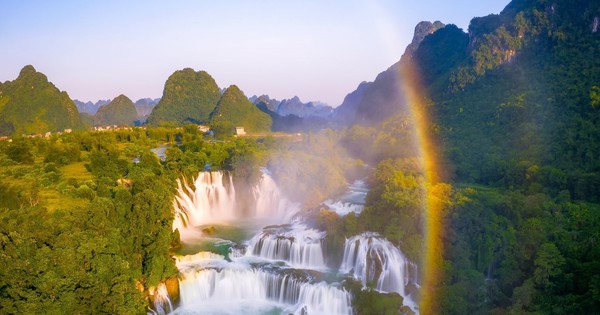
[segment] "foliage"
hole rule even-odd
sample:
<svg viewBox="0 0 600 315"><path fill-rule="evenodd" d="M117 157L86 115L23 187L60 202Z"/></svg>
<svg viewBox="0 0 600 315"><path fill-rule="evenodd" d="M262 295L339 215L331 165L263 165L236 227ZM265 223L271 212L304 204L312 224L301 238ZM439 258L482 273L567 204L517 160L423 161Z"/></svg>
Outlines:
<svg viewBox="0 0 600 315"><path fill-rule="evenodd" d="M126 126L133 125L133 122L138 118L137 112L132 101L127 97L121 94L115 98L108 104L100 107L94 116L94 125L111 125Z"/></svg>
<svg viewBox="0 0 600 315"><path fill-rule="evenodd" d="M211 114L211 128L217 136L228 135L233 135L236 126L244 127L245 131L250 132L263 132L270 131L272 121L270 116L264 113L248 100L241 90L237 86L232 85L224 92L215 109Z"/></svg>
<svg viewBox="0 0 600 315"><path fill-rule="evenodd" d="M362 283L355 281L349 281L346 285L348 286L353 296L353 305L355 305L355 312L357 315L368 314L394 315L398 314L411 315L415 313L407 307L403 307L403 297L396 293L387 293L387 294L378 292L372 289L362 289Z"/></svg>
<svg viewBox="0 0 600 315"><path fill-rule="evenodd" d="M122 314L143 313L147 311L148 301L140 288L146 289L176 275L177 270L171 257L179 241L178 233L172 231L174 187L176 179L187 173L196 175L199 170L194 168L200 154L205 156L207 162L218 168L227 169L240 168L239 180L257 180L258 164L265 164L262 145L249 139L212 143L195 140L180 146L173 145L168 149L166 161L162 162L149 149L166 139L197 139L197 128L179 129L158 128L125 130L105 132L76 132L46 139L26 138L15 138L12 143L0 142L0 156L6 163L0 164L0 244L0 258L0 306L4 313L115 313Z"/></svg>
<svg viewBox="0 0 600 315"><path fill-rule="evenodd" d="M170 76L166 82L162 98L154 108L148 119L148 124L155 126L172 123L171 124L181 125L186 122L199 123L205 123L209 121L209 115L215 108L221 96L219 88L212 77L206 71L200 71L196 72L192 69L186 67L185 69L176 71Z"/></svg>
<svg viewBox="0 0 600 315"><path fill-rule="evenodd" d="M27 134L32 134L61 131L65 129L78 129L83 127L76 107L66 92L61 92L49 81L45 75L35 70L32 66L28 65L22 69L16 80L5 82L0 88L0 135Z"/></svg>

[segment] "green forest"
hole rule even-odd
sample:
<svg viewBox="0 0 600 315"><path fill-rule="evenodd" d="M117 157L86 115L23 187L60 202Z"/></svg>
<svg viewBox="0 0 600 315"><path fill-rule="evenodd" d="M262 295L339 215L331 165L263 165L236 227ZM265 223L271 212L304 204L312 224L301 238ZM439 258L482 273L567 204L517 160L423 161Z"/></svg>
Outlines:
<svg viewBox="0 0 600 315"><path fill-rule="evenodd" d="M220 169L231 169L237 165L240 174L251 174L259 166L264 145L251 140L241 140L222 142L205 142L195 126L177 129L173 128L136 129L107 132L77 132L55 136L51 139L21 138L0 142L0 198L2 202L0 216L1 269L0 274L0 307L2 313L37 314L94 313L131 314L144 313L149 305L145 297L148 288L178 274L171 256L179 241L179 236L172 229L175 180L183 176L194 176L207 165ZM170 146L165 161L161 161L150 149L164 143L174 143L185 142L180 146Z"/></svg>
<svg viewBox="0 0 600 315"><path fill-rule="evenodd" d="M596 313L600 311L599 280L600 254L596 241L600 227L600 175L598 114L596 89L600 79L600 41L597 33L593 32L593 16L599 9L599 3L588 1L512 1L501 13L471 20L468 37L451 25L425 38L414 55L430 99L432 112L437 122L430 132L438 135L444 160L450 162L452 190L459 195L445 218L446 277L440 286L440 309L446 314L463 314L467 313L556 314Z"/></svg>

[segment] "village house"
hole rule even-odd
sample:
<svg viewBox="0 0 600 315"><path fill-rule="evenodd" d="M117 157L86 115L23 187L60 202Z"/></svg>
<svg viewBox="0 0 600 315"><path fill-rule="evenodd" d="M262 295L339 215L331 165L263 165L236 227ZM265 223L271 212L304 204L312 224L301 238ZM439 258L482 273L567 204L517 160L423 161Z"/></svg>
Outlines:
<svg viewBox="0 0 600 315"><path fill-rule="evenodd" d="M198 131L202 132L203 133L209 132L210 131L210 127L206 125L198 125Z"/></svg>
<svg viewBox="0 0 600 315"><path fill-rule="evenodd" d="M236 131L235 132L236 136L246 135L246 133L244 129L244 127L236 127Z"/></svg>

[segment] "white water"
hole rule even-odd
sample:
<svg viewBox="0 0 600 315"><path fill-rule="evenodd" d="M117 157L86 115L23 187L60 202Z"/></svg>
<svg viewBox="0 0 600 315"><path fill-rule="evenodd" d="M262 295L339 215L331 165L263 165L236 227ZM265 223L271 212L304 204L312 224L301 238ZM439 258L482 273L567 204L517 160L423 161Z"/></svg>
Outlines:
<svg viewBox="0 0 600 315"><path fill-rule="evenodd" d="M182 241L191 246L216 241L198 231L202 225L227 223L238 226L250 226L249 222L260 224L254 237L245 242L246 247L232 242L228 257L205 251L194 254L175 257L179 273L179 303L174 314L259 314L263 313L302 314L352 314L350 294L336 283L317 282L306 269L322 270L326 268L322 244L326 233L310 228L294 219L299 207L283 197L272 178L264 170L262 179L252 191L254 200L246 201L243 207L239 207L231 177L221 172L200 173L192 186L183 181L178 182L177 196L174 204L176 215L173 228L179 229ZM277 226L261 227L271 223L281 224Z"/></svg>
<svg viewBox="0 0 600 315"><path fill-rule="evenodd" d="M375 283L375 289L381 292L396 292L403 296L404 300L404 304L416 311L416 305L411 296L406 293L406 286L409 284L417 284L417 275L418 273L416 264L407 259L400 250L387 240L374 233L367 232L347 239L345 243L344 256L340 268L340 272L350 274L356 279L360 280L365 287L369 283Z"/></svg>
<svg viewBox="0 0 600 315"><path fill-rule="evenodd" d="M203 235L197 227L209 224L235 224L241 222L245 223L257 221L261 224L284 223L289 222L298 211L298 205L283 197L268 172L263 171L262 177L258 184L252 190L254 200L250 200L245 202L253 205L249 211L243 212L236 202L236 194L231 175L226 172L201 172L195 180L193 186L182 180L177 181L178 188L174 203L175 216L173 226L173 230L178 229L183 243L193 242Z"/></svg>
<svg viewBox="0 0 600 315"><path fill-rule="evenodd" d="M250 310L254 313L266 312L275 310L293 312L303 308L310 314L351 314L350 294L344 290L323 282L317 283L310 283L311 277L302 272L292 273L284 273L287 269L261 270L244 263L221 261L222 262L208 261L216 257L209 257L205 262L197 261L195 266L188 265L181 273L180 290L181 307L175 313L212 314L238 314L243 308L245 314Z"/></svg>
<svg viewBox="0 0 600 315"><path fill-rule="evenodd" d="M262 181L252 190L253 200L245 201L244 207L239 207L230 175L220 172L200 173L191 186L184 182L178 182L178 193L174 203L176 212L174 227L178 229L184 243L193 246L207 242L226 243L230 246L228 257L209 252L199 252L195 254L175 257L180 274L179 303L173 313L182 314L352 314L351 295L336 282L315 281L315 275L324 276L330 271L325 264L324 242L325 232L311 228L294 217L298 212L298 207L282 196L272 178L264 170ZM373 284L379 292L396 292L404 297L404 303L418 313L416 304L406 288L410 283L417 286L417 267L396 247L388 241L374 233L365 233L346 240L343 259L339 271L361 281L363 285ZM229 240L213 239L199 232L199 226L227 223L237 226L250 226L254 236L241 245ZM360 212L364 206L367 189L363 182L356 181L341 198L324 202L339 213ZM173 309L165 289L164 296L159 298L154 310L165 313ZM272 223L280 224L263 227ZM164 293L154 293L160 296Z"/></svg>
<svg viewBox="0 0 600 315"><path fill-rule="evenodd" d="M153 296L153 300L154 308L155 313L162 315L163 314L168 314L174 310L173 305L171 301L165 284L161 283L155 288L153 287L149 289L149 294Z"/></svg>
<svg viewBox="0 0 600 315"><path fill-rule="evenodd" d="M254 216L262 219L264 224L279 224L289 222L293 219L294 215L299 211L299 205L292 202L283 196L280 190L267 170L263 169L263 173L262 178L258 185L252 190L256 201Z"/></svg>
<svg viewBox="0 0 600 315"><path fill-rule="evenodd" d="M326 269L325 258L324 260L322 243L324 242L325 232L309 228L302 224L296 223L291 225L274 226L265 228L254 236L250 241L246 252L246 256L254 256L277 261L285 261L291 266L296 268L311 269Z"/></svg>
<svg viewBox="0 0 600 315"><path fill-rule="evenodd" d="M211 260L216 260L218 261L226 259L224 256L210 252L203 251L196 254L179 256L179 255L175 256L176 264L178 268L186 264L193 264L199 262L203 262Z"/></svg>
<svg viewBox="0 0 600 315"><path fill-rule="evenodd" d="M236 219L235 191L231 177L231 175L227 176L227 185L224 180L226 175L222 172L201 172L195 180L192 188L185 180L177 180L178 188L174 203L175 215L173 229L179 229L183 241L189 234L195 234L195 227L203 224L218 223L230 221Z"/></svg>
<svg viewBox="0 0 600 315"><path fill-rule="evenodd" d="M347 215L350 213L360 214L364 208L365 200L368 190L364 181L358 180L348 186L346 191L343 195L338 198L326 200L323 204L325 204L330 210L335 211L338 215L343 216Z"/></svg>

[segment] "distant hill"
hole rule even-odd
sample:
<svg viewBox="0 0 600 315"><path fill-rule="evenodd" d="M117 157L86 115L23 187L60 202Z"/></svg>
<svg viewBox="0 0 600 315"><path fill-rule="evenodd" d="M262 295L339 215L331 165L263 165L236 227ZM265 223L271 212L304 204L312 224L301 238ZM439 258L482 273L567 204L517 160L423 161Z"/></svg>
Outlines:
<svg viewBox="0 0 600 315"><path fill-rule="evenodd" d="M119 95L108 104L100 107L94 117L94 125L117 125L122 126L133 125L133 122L139 117L133 103L129 98L124 95Z"/></svg>
<svg viewBox="0 0 600 315"><path fill-rule="evenodd" d="M254 95L248 99L254 104L258 106L258 105L262 103L265 105L265 109L272 112L277 112L277 110L281 102L281 101L275 99L271 99L268 95L264 95L258 96Z"/></svg>
<svg viewBox="0 0 600 315"><path fill-rule="evenodd" d="M263 95L259 96L253 96L248 99L256 105L264 104L266 109L283 117L293 115L301 118L306 117L329 117L334 109L330 106L321 102L313 102L303 103L298 96L292 97L294 98L281 100L272 99L267 95Z"/></svg>
<svg viewBox="0 0 600 315"><path fill-rule="evenodd" d="M207 123L211 113L215 108L221 97L221 93L219 88L213 78L206 71L200 71L196 72L191 68L175 71L166 81L162 97L158 103L154 108L148 118L148 124L152 125L171 124L179 125L186 122L199 123Z"/></svg>
<svg viewBox="0 0 600 315"><path fill-rule="evenodd" d="M271 130L272 121L271 117L260 110L253 104L248 99L237 86L233 85L225 90L215 109L211 115L211 126L215 133L233 133L236 126L244 127L246 132L263 132Z"/></svg>
<svg viewBox="0 0 600 315"><path fill-rule="evenodd" d="M87 113L93 115L98 111L99 107L107 104L111 101L110 99L104 100L99 100L95 103L94 103L90 101L85 102L75 99L73 101L77 107L80 113Z"/></svg>
<svg viewBox="0 0 600 315"><path fill-rule="evenodd" d="M326 127L330 124L329 120L331 111L330 108L320 112L316 110L312 102L305 104L298 101L301 105L300 111L306 116L302 117L284 110L281 112L277 111L283 102L289 103L285 100L279 101L271 98L267 95L262 95L260 96L254 96L250 98L250 101L255 104L258 109L270 116L273 123L271 129L274 131L293 132L306 131L312 131L319 130ZM286 115L282 115L282 113L287 113ZM312 115L311 113L316 113L316 115ZM319 116L321 113L323 117Z"/></svg>
<svg viewBox="0 0 600 315"><path fill-rule="evenodd" d="M296 96L290 99L285 99L281 101L277 109L277 113L282 116L294 115L300 117L328 117L332 112L332 107L326 104L319 102L312 102L304 103L300 100L298 96Z"/></svg>
<svg viewBox="0 0 600 315"><path fill-rule="evenodd" d="M139 117L149 116L153 109L160 100L160 98L153 99L149 98L144 98L137 100L134 104L135 107Z"/></svg>
<svg viewBox="0 0 600 315"><path fill-rule="evenodd" d="M84 128L88 129L94 126L95 122L95 120L94 115L88 114L90 113L80 112L80 118L84 127Z"/></svg>
<svg viewBox="0 0 600 315"><path fill-rule="evenodd" d="M61 131L65 129L79 129L83 127L77 108L66 92L58 90L47 78L44 74L37 72L33 66L29 65L23 68L17 78L13 81L8 81L0 85L0 135L27 134Z"/></svg>

